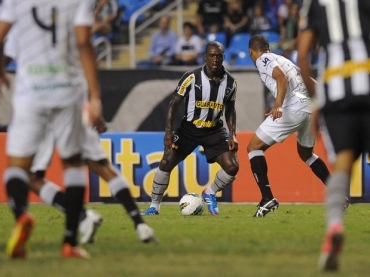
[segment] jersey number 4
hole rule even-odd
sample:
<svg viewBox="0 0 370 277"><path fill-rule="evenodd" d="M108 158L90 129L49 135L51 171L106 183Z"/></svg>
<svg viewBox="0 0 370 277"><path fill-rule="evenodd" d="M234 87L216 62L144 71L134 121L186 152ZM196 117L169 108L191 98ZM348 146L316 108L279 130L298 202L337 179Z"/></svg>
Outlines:
<svg viewBox="0 0 370 277"><path fill-rule="evenodd" d="M55 7L54 6L51 10L51 24L49 25L44 24L39 18L37 14L37 10L34 6L32 9L32 14L35 21L38 26L47 31L50 31L52 36L52 43L53 47L55 46L57 42L56 35L56 29L57 11Z"/></svg>

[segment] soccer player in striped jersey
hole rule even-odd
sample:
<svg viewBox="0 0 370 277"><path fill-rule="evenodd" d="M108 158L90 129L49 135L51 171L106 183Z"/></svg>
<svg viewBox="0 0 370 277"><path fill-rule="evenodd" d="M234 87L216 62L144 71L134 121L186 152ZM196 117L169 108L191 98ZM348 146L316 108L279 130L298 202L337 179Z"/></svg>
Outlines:
<svg viewBox="0 0 370 277"><path fill-rule="evenodd" d="M307 85L310 96L315 99L315 126L317 131L319 114L324 128L324 137L329 158L334 167L332 175L327 181L326 203L327 211L327 227L326 234L322 247L319 262L319 269L326 271L333 271L338 270L340 253L344 237L343 212L344 196L348 196L353 163L362 153L369 153L370 149L370 12L370 1L366 0L335 1L327 0L310 0L304 2L301 12L300 34L298 48L298 59L304 81ZM318 41L320 45L320 60L316 87L309 82L311 74L309 57L312 47Z"/></svg>
<svg viewBox="0 0 370 277"><path fill-rule="evenodd" d="M94 50L91 40L91 28L94 19L93 14L94 0L66 0L62 1L52 0L31 0L27 1L17 0L4 0L0 11L0 42L2 42L11 27L17 36L17 69L13 99L13 112L11 124L8 129L7 144L8 167L4 173L4 180L10 205L16 219L16 225L7 245L6 254L11 258L24 258L26 254L26 245L34 225L34 219L28 211L27 198L28 194L29 172L33 159L43 139L47 126L50 126L63 162L66 192L66 221L61 254L66 258L75 257L88 258L88 253L77 245L77 231L80 212L82 208L86 181L81 154L85 135L82 120L82 106L87 87L89 92L89 118L93 124L101 117L100 89L98 82Z"/></svg>
<svg viewBox="0 0 370 277"><path fill-rule="evenodd" d="M300 69L289 60L282 56L270 52L269 43L266 37L259 35L254 35L249 42L249 49L251 58L255 63L260 75L261 79L265 85L271 92L275 99L274 105L270 112L266 114L266 118L256 131L254 135L251 139L247 147L248 156L251 164L251 169L262 195L262 199L253 217L263 217L268 213L278 208L279 203L272 193L267 174L267 164L264 153L268 149L275 144L283 142L290 135L297 133L297 152L302 161L306 163L317 177L324 183L330 174L328 169L323 160L314 153L315 138L310 131L311 114L310 101L306 87L300 74Z"/></svg>
<svg viewBox="0 0 370 277"><path fill-rule="evenodd" d="M204 149L208 164L216 162L222 167L216 174L214 182L202 192L202 196L206 201L210 215L218 215L219 211L215 194L230 185L234 180L239 169L237 157L238 143L236 139L236 117L235 104L237 85L235 78L223 68L224 54L224 46L217 41L207 44L204 57L205 65L184 74L175 90L167 111L164 141L165 150L158 169L155 174L152 186L152 201L150 207L141 213L144 215L158 215L163 195L169 184L170 174L174 167L187 157L200 144ZM185 101L185 110L183 119L180 126L174 130L173 125L175 114L181 101ZM222 116L225 111L226 124L228 128L228 135L223 125Z"/></svg>

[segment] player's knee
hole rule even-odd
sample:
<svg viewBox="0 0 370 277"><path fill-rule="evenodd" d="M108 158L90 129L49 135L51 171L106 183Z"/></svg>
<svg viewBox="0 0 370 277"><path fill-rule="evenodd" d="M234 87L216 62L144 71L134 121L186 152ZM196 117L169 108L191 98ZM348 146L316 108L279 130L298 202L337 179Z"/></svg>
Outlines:
<svg viewBox="0 0 370 277"><path fill-rule="evenodd" d="M34 173L31 173L30 176L30 181L29 186L30 190L37 194L39 194L39 193L41 189L44 184L45 171L38 171Z"/></svg>
<svg viewBox="0 0 370 277"><path fill-rule="evenodd" d="M233 163L228 164L225 169L224 169L226 173L232 176L236 176L237 172L238 174L239 168L239 164L235 162L231 162Z"/></svg>
<svg viewBox="0 0 370 277"><path fill-rule="evenodd" d="M72 157L63 159L63 162L64 166L70 166L72 167L81 166L83 163L82 159L81 154L77 154L73 156Z"/></svg>
<svg viewBox="0 0 370 277"><path fill-rule="evenodd" d="M312 148L308 148L300 146L298 146L297 149L298 154L301 160L305 162L311 157L313 153L313 149Z"/></svg>
<svg viewBox="0 0 370 277"><path fill-rule="evenodd" d="M169 159L163 158L160 162L159 166L160 170L167 172L171 172L173 168L172 164Z"/></svg>

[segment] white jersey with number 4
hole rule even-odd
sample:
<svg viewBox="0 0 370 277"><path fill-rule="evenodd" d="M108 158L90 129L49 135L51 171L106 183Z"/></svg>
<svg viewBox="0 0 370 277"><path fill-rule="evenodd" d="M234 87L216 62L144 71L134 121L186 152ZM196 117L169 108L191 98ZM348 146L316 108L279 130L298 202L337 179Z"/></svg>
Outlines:
<svg viewBox="0 0 370 277"><path fill-rule="evenodd" d="M80 64L75 35L71 35L76 26L92 26L94 18L93 16L95 0L3 0L0 15L0 21L8 22L13 24L12 31L16 38L17 72L13 99L15 103L27 103L34 106L43 107L65 107L82 100L86 90L86 80Z"/></svg>
<svg viewBox="0 0 370 277"><path fill-rule="evenodd" d="M273 69L277 66L280 66L287 76L288 82L288 87L282 108L285 110L294 111L301 111L311 113L310 106L309 108L310 100L307 90L300 73L300 69L289 60L282 56L271 53L263 53L256 61L256 66L259 72L261 78L263 82L273 95L276 99L277 95L277 82L272 76Z"/></svg>

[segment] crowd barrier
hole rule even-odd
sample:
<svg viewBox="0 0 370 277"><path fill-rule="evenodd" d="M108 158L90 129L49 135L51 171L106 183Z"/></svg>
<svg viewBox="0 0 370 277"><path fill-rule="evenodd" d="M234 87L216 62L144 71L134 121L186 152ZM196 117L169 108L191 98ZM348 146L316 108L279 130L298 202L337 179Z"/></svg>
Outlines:
<svg viewBox="0 0 370 277"><path fill-rule="evenodd" d="M150 201L151 186L154 173L162 156L163 150L163 132L133 132L131 133L106 133L101 135L101 144L111 161L128 181L131 193L140 202L146 202ZM314 175L309 167L299 159L296 149L296 141L295 136L291 136L284 143L275 145L265 153L269 167L268 172L271 187L279 202L308 203L320 203L324 201L325 187ZM215 174L220 167L216 164L208 164L200 147L172 171L169 187L163 201L178 201L182 195L188 192L200 193L207 186L212 183ZM236 179L230 188L217 195L219 201L230 202L260 202L260 192L251 173L250 166L246 151L246 147L253 134L252 132L239 132L237 136L239 144L238 154L240 165L240 170ZM370 160L369 155L363 155L355 165L350 193L352 202L370 202ZM87 202L113 202L107 183L86 168L89 182L86 198ZM55 153L46 177L58 184L62 184L63 180L62 167L57 153ZM320 138L315 147L315 152L327 162L325 148ZM6 164L5 151L0 151L0 174L3 174ZM6 202L5 188L1 177L0 194L0 202ZM0 133L0 149L5 149L6 133ZM30 202L40 202L39 198L31 193Z"/></svg>

